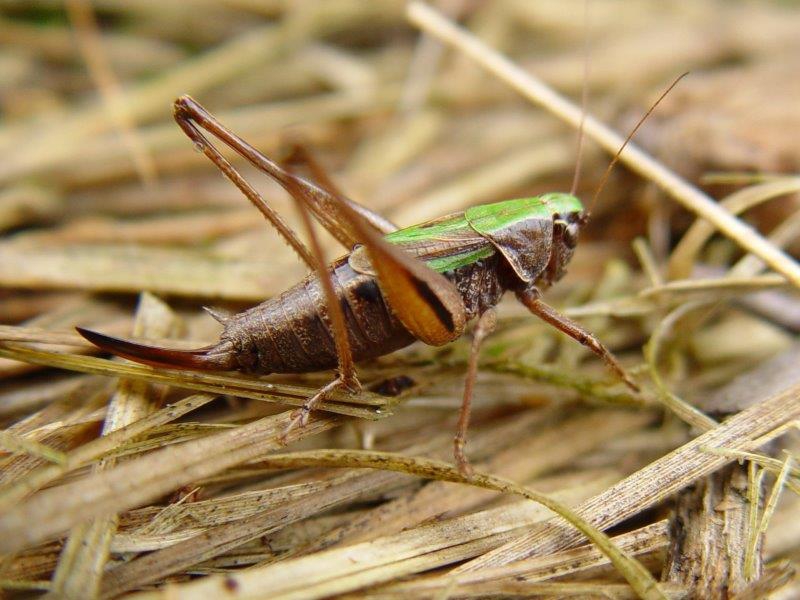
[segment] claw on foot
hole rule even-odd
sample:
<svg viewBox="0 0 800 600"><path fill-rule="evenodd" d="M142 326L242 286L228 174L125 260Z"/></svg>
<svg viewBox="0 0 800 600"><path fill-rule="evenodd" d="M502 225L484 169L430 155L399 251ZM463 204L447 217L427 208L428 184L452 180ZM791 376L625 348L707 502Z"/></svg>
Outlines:
<svg viewBox="0 0 800 600"><path fill-rule="evenodd" d="M288 444L290 440L288 439L291 432L295 430L295 428L302 428L307 424L310 412L305 406L292 413L292 419L284 431L280 438L280 442L284 445Z"/></svg>
<svg viewBox="0 0 800 600"><path fill-rule="evenodd" d="M291 441L288 436L297 428L304 428L308 423L311 412L333 391L343 388L352 393L358 393L362 389L360 383L357 378L346 379L342 377L338 377L321 388L312 396L296 411L292 415L292 419L279 439L284 446Z"/></svg>
<svg viewBox="0 0 800 600"><path fill-rule="evenodd" d="M472 476L474 471L464 451L465 443L466 443L464 439L458 436L456 436L454 440L454 457L460 474L468 478Z"/></svg>

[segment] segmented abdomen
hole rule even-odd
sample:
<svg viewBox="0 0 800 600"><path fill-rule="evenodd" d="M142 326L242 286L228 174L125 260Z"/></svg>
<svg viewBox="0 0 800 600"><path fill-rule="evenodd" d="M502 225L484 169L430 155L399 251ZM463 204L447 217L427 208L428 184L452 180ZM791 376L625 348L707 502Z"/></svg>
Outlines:
<svg viewBox="0 0 800 600"><path fill-rule="evenodd" d="M337 355L334 341L328 322L328 314L323 290L317 277L311 274L298 284L270 300L232 317L227 321L217 349L230 352L242 371L264 373L302 373L337 367ZM390 309L374 278L354 271L344 257L332 264L330 270L344 315L355 361L378 357L411 344L415 339L403 326ZM464 300L470 318L498 302L504 290L498 274L496 256L462 268L446 274L456 285Z"/></svg>

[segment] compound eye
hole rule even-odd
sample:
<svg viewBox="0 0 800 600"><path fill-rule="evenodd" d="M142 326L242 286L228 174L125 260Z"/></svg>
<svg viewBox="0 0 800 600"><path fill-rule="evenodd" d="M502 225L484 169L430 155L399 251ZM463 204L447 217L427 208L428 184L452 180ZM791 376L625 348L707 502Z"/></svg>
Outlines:
<svg viewBox="0 0 800 600"><path fill-rule="evenodd" d="M564 228L563 235L563 239L565 243L569 248L573 248L577 245L577 241L579 232L579 225L576 223L568 223Z"/></svg>

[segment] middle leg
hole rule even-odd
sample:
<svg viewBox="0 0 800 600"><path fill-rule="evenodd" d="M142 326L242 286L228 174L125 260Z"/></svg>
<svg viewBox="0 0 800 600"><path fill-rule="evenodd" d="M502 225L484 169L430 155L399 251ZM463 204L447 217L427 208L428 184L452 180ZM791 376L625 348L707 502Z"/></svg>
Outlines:
<svg viewBox="0 0 800 600"><path fill-rule="evenodd" d="M496 315L494 310L490 308L481 315L475 327L470 352L462 402L456 434L454 441L454 456L460 472L465 475L471 475L472 469L464 451L471 413L471 404L474 391L474 386L477 375L479 354L483 341L496 328Z"/></svg>

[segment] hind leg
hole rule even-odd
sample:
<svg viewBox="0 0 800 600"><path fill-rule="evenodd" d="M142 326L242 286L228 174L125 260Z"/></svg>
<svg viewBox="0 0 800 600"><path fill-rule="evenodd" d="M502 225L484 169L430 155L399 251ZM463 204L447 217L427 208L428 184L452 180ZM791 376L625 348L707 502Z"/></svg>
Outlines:
<svg viewBox="0 0 800 600"><path fill-rule="evenodd" d="M296 204L308 236L310 248L314 259L314 266L325 294L325 301L330 329L334 339L338 358L338 377L312 395L297 412L287 428L283 438L296 426L305 426L312 410L333 390L346 389L356 393L362 389L357 376L345 318L335 287L333 279L327 266L319 239L314 229L309 210L305 202L298 200ZM293 198L297 199L293 182L289 181L286 185Z"/></svg>

